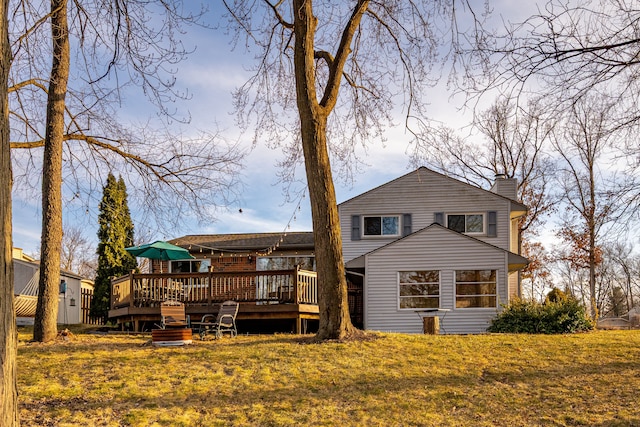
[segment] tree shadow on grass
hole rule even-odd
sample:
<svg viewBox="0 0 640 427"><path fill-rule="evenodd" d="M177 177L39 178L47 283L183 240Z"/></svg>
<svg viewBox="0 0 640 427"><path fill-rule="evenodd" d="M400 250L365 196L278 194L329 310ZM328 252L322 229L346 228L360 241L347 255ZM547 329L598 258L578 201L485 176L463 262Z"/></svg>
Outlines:
<svg viewBox="0 0 640 427"><path fill-rule="evenodd" d="M407 372L393 370L393 365L367 371L366 364L375 361L364 361L365 366L360 370L337 369L313 374L307 380L303 372L296 381L283 378L281 384L274 380L262 383L258 375L253 380L243 369L243 361L231 359L225 365L221 360L213 361L215 372L200 371L195 374L172 378L174 389L160 395L145 395L144 388L132 394L125 389L108 399L76 395L66 398L54 396L23 403L20 408L29 413L32 420L22 425L60 425L79 413L89 416L108 406L116 418L147 411L152 419L155 413L174 414L192 413L193 425L208 425L203 423L214 420L224 424L244 419L251 410L254 423L279 424L273 417L284 416L297 423L305 423L324 407L331 409L332 416L347 417L347 424L354 425L365 422L364 413L384 415L385 411L398 412L389 414L387 420L412 419L428 414L455 425L473 425L475 419L479 425L524 425L528 422L538 425L640 426L640 418L623 414L617 417L601 416L595 401L608 396L608 389L582 384L585 388L574 392L584 394L584 399L547 402L544 397L545 393L576 375L596 373L607 375L613 373L631 375L638 370L638 363L633 361L598 364L594 363L542 371L491 366L464 372L452 370L437 371L427 366ZM617 401L614 395L605 406L630 407L635 399L632 395ZM198 385L197 378L209 375L218 375L218 385L212 388L210 384ZM288 336L274 341L292 343ZM230 342L230 347L249 343ZM529 398L536 404L522 405ZM145 378L142 372L138 381L144 383ZM211 408L223 408L218 413ZM341 417L336 423L346 423Z"/></svg>

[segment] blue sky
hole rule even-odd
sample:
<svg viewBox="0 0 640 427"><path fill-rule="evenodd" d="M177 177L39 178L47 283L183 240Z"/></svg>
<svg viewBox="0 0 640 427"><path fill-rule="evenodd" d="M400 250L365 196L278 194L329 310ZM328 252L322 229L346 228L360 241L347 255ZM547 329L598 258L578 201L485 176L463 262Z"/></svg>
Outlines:
<svg viewBox="0 0 640 427"><path fill-rule="evenodd" d="M220 30L190 29L184 40L197 50L179 66L178 78L181 85L189 89L193 98L177 106L190 112L192 119L186 130L209 129L216 123L228 140L238 140L247 147L250 135L241 135L235 127L232 112L232 91L247 80L246 67L253 64L253 56L240 51L231 51L229 36ZM239 203L219 213L217 221L209 224L200 224L189 220L184 228L172 230L174 234L162 233L146 236L150 239L168 239L187 234L250 232L276 232L285 230L289 226L292 231L311 230L311 215L307 197L300 204L300 210L296 209L299 201L285 202L282 186L277 183L277 163L281 153L259 145L248 156L242 171L244 187ZM410 138L401 126L387 130L386 142L372 140L363 161L367 164L352 184L335 180L338 203L404 174L410 170L407 149ZM14 192L13 245L22 248L29 254L37 250L40 238L41 212L39 194L20 194ZM437 87L431 93L431 117L453 127L465 126L471 118L458 110L460 103L453 102L444 87ZM97 206L92 206L88 214L69 200L64 213L66 224L74 224L83 228L88 239L97 243ZM121 117L128 120L144 119L153 113L136 94L125 94L125 102L121 111ZM508 0L500 3L506 13L520 2ZM395 122L403 123L401 115Z"/></svg>

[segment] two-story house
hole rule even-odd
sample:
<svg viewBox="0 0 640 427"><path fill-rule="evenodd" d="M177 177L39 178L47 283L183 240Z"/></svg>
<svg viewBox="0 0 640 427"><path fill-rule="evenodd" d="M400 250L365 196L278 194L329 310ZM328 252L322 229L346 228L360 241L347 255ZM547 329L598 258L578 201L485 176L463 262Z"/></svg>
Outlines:
<svg viewBox="0 0 640 427"><path fill-rule="evenodd" d="M351 301L351 307L363 308L363 328L371 330L421 333L423 328L423 315L439 315L441 333L480 333L485 331L501 306L520 294L520 271L528 262L520 254L518 219L526 214L527 208L516 200L517 181L498 176L491 190L484 190L423 167L344 202L338 206L342 229L343 251L351 290L361 289L361 301Z"/></svg>
<svg viewBox="0 0 640 427"><path fill-rule="evenodd" d="M343 252L347 272L349 305L353 323L363 329L412 333L423 333L423 316L439 316L441 333L483 333L504 304L520 294L520 271L528 262L521 256L518 221L528 211L517 199L517 181L498 176L491 191L485 190L422 167L403 176L344 202L338 205L342 232ZM201 310L202 300L189 300L194 290L189 288L193 279L212 280L219 276L229 285L236 275L238 293L225 297L244 301L239 314L240 321L256 320L259 314L269 318L317 320L316 293L304 305L308 311L283 312L292 298L282 298L280 281L285 280L287 289L292 289L287 278L275 280L255 279L261 274L298 267L304 270L313 270L315 265L313 234L309 232L220 235L192 235L175 239L170 242L188 249L196 259L172 262L163 269L174 281L185 280L185 303Z"/></svg>

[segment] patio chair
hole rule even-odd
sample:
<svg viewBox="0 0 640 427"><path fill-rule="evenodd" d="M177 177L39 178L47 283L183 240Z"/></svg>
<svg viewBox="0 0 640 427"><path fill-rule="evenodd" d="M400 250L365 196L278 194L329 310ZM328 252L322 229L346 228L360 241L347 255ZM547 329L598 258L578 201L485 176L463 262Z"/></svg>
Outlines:
<svg viewBox="0 0 640 427"><path fill-rule="evenodd" d="M161 314L161 321L160 328L163 329L178 327L189 328L191 327L190 316L185 314L185 307L183 303L177 301L167 300L161 304L160 308Z"/></svg>
<svg viewBox="0 0 640 427"><path fill-rule="evenodd" d="M225 301L220 306L217 316L210 314L205 314L200 321L199 333L201 340L204 340L207 334L214 333L216 339L221 337L224 332L229 332L232 338L233 337L237 336L236 318L239 307L239 303L232 301Z"/></svg>

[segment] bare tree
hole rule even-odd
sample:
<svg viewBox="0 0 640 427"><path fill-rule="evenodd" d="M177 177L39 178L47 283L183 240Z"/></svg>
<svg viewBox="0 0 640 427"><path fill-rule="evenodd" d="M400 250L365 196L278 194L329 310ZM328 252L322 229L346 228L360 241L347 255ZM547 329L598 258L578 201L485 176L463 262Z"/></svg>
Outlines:
<svg viewBox="0 0 640 427"><path fill-rule="evenodd" d="M47 100L46 119L46 129L44 149L44 159L42 173L42 196L43 216L41 240L41 260L37 307L34 320L34 340L45 342L55 339L57 332L57 318L60 275L60 252L62 237L62 159L64 128L65 100L70 69L69 60L69 40L67 16L67 0L51 0L51 25L53 48L52 62Z"/></svg>
<svg viewBox="0 0 640 427"><path fill-rule="evenodd" d="M545 115L542 105L536 102L531 102L525 107L519 106L505 97L500 97L487 109L478 113L471 127L475 130L479 131L484 140L478 142L479 136L474 133L464 137L454 130L447 127L441 127L429 135L423 133L428 139L419 139L413 154L414 163L428 163L452 176L478 186L487 188L491 186L497 174L503 174L518 181L518 199L529 208L527 215L521 219L519 226L524 237L537 235L547 215L553 212L556 201L553 193L549 190L550 184L554 177L555 166L550 151L550 137L555 125L555 119Z"/></svg>
<svg viewBox="0 0 640 427"><path fill-rule="evenodd" d="M589 275L587 270L583 268L577 268L570 256L568 247L564 246L556 246L552 253L554 278L556 287L572 295L586 307L590 305Z"/></svg>
<svg viewBox="0 0 640 427"><path fill-rule="evenodd" d="M17 335L14 306L13 270L12 253L12 175L9 132L8 79L11 54L8 35L8 0L3 0L0 4L0 177L0 330L0 425L10 427L19 425L17 386Z"/></svg>
<svg viewBox="0 0 640 427"><path fill-rule="evenodd" d="M507 22L503 32L483 46L483 50L473 58L484 60L482 71L488 71L488 66L493 72L474 75L475 79L468 79L465 83L473 83L475 89L485 90L497 87L514 89L518 93L532 93L537 96L552 97L549 103L564 111L570 108L572 104L588 95L593 96L597 93L611 103L621 103L620 114L626 109L626 113L617 117L617 124L632 124L640 119L638 98L640 85L636 70L640 64L637 57L640 40L640 26L637 8L632 0L602 0L568 1L548 0L531 16L521 22Z"/></svg>
<svg viewBox="0 0 640 427"><path fill-rule="evenodd" d="M612 230L611 224L623 217L627 205L625 196L628 189L619 173L607 167L616 157L611 155L617 134L610 128L612 108L601 104L595 100L584 100L573 106L562 127L563 132L554 136L554 147L563 160L559 167L559 186L562 198L566 204L559 235L565 241L572 245L568 256L574 267L589 269L590 304L592 316L596 317L600 302L597 293L597 268L602 260L602 248L604 233Z"/></svg>
<svg viewBox="0 0 640 427"><path fill-rule="evenodd" d="M634 307L637 300L638 291L637 286L638 274L636 267L639 259L637 254L634 254L633 245L620 241L607 243L604 247L605 252L604 257L605 261L611 264L610 269L615 278L615 285L620 288L625 297L624 305L627 313Z"/></svg>
<svg viewBox="0 0 640 427"><path fill-rule="evenodd" d="M486 43L480 45L467 57L479 72L467 74L463 82L464 89L477 95L490 94L497 88L521 99L540 99L550 113L558 116L571 111L574 105L590 99L610 106L610 126L626 136L616 143L627 150L619 162L629 169L627 174L638 179L640 173L637 141L640 128L640 81L638 53L640 49L640 23L636 1L630 0L593 0L577 1L549 0L522 22L506 22L504 31L482 38ZM637 212L640 201L638 190L629 194L629 202Z"/></svg>
<svg viewBox="0 0 640 427"><path fill-rule="evenodd" d="M190 98L188 91L176 85L177 63L186 59L190 52L182 44L180 38L187 27L199 24L203 11L181 1L117 1L69 0L69 36L76 47L70 51L71 74L65 104L63 159L63 197L86 210L97 206L104 180L110 171L121 171L127 182L132 203L145 215L137 219L153 229L172 229L183 218L192 216L204 221L215 220L216 208L235 202L239 184L237 172L245 153L237 144L226 141L216 128L213 119L211 129L185 132L176 125L188 123L188 116L182 116L173 101ZM17 189L36 190L42 181L33 172L40 173L46 126L43 111L48 92L49 70L44 70L43 59L51 56L51 50L43 46L50 12L45 1L28 2L16 0L12 22L14 55L11 72L11 100L12 142ZM143 92L158 112L157 120L135 122L119 116L118 111L130 94Z"/></svg>
<svg viewBox="0 0 640 427"><path fill-rule="evenodd" d="M548 292L553 288L551 266L552 258L540 242L534 242L524 241L522 247L522 255L529 260L529 264L522 271L523 293L529 293L531 300L543 302Z"/></svg>
<svg viewBox="0 0 640 427"><path fill-rule="evenodd" d="M382 135L384 127L393 121L392 109L399 96L408 121L413 117L424 117L425 100L422 93L438 80L438 72L431 69L438 59L442 42L457 38L458 32L453 25L457 13L462 14L467 4L453 1L440 3L411 1L391 2L360 0L353 2L329 2L305 0L279 1L225 1L237 45L258 47L259 53L252 77L236 92L235 101L240 124L244 129L255 126L254 142L284 148L287 157L284 161L283 177L290 180L298 160L303 156L311 204L319 284L320 324L317 339L344 338L356 333L349 320L341 236L333 182L331 161L343 177L350 175L358 162L356 147Z"/></svg>
<svg viewBox="0 0 640 427"><path fill-rule="evenodd" d="M69 224L64 224L63 229L61 263L61 269L75 273L85 278L94 278L97 265L97 257L94 249L83 233L83 228Z"/></svg>
<svg viewBox="0 0 640 427"><path fill-rule="evenodd" d="M470 56L482 72L468 75L463 86L477 95L492 93L495 88L523 99L531 98L539 99L550 113L558 116L575 114L578 107L578 121L585 125L586 111L590 108L596 110L588 121L591 132L598 133L596 116L602 112L601 105L607 109L607 122L599 137L586 137L584 130L576 130L579 125L569 120L565 121L573 134L581 133L585 136L573 142L582 145L582 157L595 155L595 138L616 146L606 154L599 153L600 162L605 155L615 161L617 172L626 167L626 175L608 176L606 183L609 191L602 188L603 180L599 179L596 187L589 188L589 173L573 159L575 168L565 169L563 192L571 193L569 206L576 216L569 219L569 225L579 218L583 226L575 228L568 226L562 230L563 236L575 242L574 249L569 258L571 262L584 261L590 265L590 297L592 310L596 310L596 274L593 270L598 248L603 242L593 239L593 233L602 238L602 226L620 221L620 213L613 210L625 205L631 210L638 211L638 192L628 186L632 178L638 180L637 139L640 121L640 88L638 52L640 48L640 24L636 2L629 0L597 0L575 1L549 0L533 14L521 22L507 22L501 36L484 38L487 42ZM580 174L582 185L572 188ZM593 178L597 177L597 164Z"/></svg>
<svg viewBox="0 0 640 427"><path fill-rule="evenodd" d="M73 188L73 194L84 193L89 204L107 173L116 168L129 172L130 187L139 189L139 199L150 215L144 222L160 224L175 223L191 214L201 218L211 218L216 211L209 205L223 205L231 199L242 152L235 146L221 143L214 133L206 133L197 137L177 135L146 127L130 129L121 124L114 112L124 87L139 85L163 115L175 120L177 115L168 107L180 93L176 90L172 67L187 54L177 38L183 24L195 23L199 15L180 15L182 2L114 1L110 2L57 0L48 13L43 13L45 2L18 2L15 12L17 26L12 67L13 120L17 138L11 148L28 148L28 154L14 156L27 186L36 181L30 178L35 165L42 161L43 216L41 274L38 310L35 321L34 338L40 341L52 340L56 333L55 316L59 278L63 183ZM49 52L54 59L50 74L44 79L39 55ZM49 51L38 42L43 28L52 28L53 48ZM44 94L48 100L46 121L39 121L38 109ZM150 19L156 13L165 19L155 27ZM73 35L77 48L72 58L68 45ZM41 161L32 155L44 146ZM74 80L68 89L72 69Z"/></svg>

